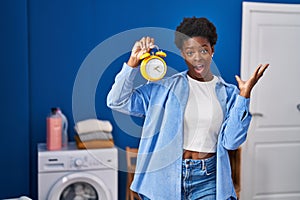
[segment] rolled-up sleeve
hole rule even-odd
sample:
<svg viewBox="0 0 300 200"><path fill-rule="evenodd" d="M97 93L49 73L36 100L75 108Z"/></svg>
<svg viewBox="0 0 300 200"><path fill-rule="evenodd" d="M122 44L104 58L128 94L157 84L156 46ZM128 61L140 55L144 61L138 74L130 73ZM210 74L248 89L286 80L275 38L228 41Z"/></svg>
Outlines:
<svg viewBox="0 0 300 200"><path fill-rule="evenodd" d="M110 91L107 96L107 106L112 109L124 113L137 116L145 116L145 110L147 107L146 99L147 101L147 90L142 90L138 88L134 88L133 83L135 77L138 71L138 68L133 68L124 63L122 68L120 72L116 75L115 81Z"/></svg>
<svg viewBox="0 0 300 200"><path fill-rule="evenodd" d="M222 144L226 149L230 150L234 150L238 148L246 139L247 135L247 133L250 123L252 117L249 111L249 107L250 99L248 98L243 97L239 95L236 95L235 100L232 106L228 112L226 118L225 123L224 123L222 128L221 135L222 139L221 140Z"/></svg>

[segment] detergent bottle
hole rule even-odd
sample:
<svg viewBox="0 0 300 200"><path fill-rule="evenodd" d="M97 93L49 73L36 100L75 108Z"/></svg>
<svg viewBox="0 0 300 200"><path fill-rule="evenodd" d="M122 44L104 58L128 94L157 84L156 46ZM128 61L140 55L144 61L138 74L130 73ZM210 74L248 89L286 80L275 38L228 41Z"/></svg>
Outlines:
<svg viewBox="0 0 300 200"><path fill-rule="evenodd" d="M56 108L52 108L51 111L50 115L48 116L46 121L47 123L47 130L46 145L48 150L57 150L61 149L62 145L62 119L61 115L58 114Z"/></svg>
<svg viewBox="0 0 300 200"><path fill-rule="evenodd" d="M68 122L66 117L62 112L60 108L57 108L57 113L61 116L62 120L62 147L67 147L68 143L68 131L67 133L68 127Z"/></svg>

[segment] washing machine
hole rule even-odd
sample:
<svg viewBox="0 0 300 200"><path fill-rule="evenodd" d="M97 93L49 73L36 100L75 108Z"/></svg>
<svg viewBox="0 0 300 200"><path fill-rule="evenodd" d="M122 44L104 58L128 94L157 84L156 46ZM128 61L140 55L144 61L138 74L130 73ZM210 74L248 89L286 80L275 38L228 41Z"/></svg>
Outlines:
<svg viewBox="0 0 300 200"><path fill-rule="evenodd" d="M42 143L38 145L38 194L39 200L118 200L118 163L117 148L90 149L77 149L76 144L74 143L69 143L68 146L61 150L55 151L48 151L46 148L46 144Z"/></svg>

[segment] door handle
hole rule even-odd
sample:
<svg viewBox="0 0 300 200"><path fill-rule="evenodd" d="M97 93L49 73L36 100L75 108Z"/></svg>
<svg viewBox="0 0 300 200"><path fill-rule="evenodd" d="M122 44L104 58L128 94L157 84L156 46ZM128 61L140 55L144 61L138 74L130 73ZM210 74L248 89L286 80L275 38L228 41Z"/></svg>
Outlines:
<svg viewBox="0 0 300 200"><path fill-rule="evenodd" d="M298 111L300 111L300 104L298 104L297 107Z"/></svg>
<svg viewBox="0 0 300 200"><path fill-rule="evenodd" d="M263 115L264 114L260 113L254 112L256 113L252 113L250 114L254 117L263 117ZM300 106L299 105L299 107L300 107Z"/></svg>

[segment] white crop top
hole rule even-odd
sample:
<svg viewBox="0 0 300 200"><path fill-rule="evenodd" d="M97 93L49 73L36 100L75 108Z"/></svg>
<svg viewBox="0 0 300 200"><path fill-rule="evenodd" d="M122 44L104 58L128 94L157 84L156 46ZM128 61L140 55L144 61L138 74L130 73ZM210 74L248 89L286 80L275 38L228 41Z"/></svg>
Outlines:
<svg viewBox="0 0 300 200"><path fill-rule="evenodd" d="M202 82L195 80L188 76L189 84L189 96L186 107L184 117L184 143L183 148L186 150L211 153L216 152L216 147L218 135L223 119L223 112L219 102L216 95L215 89L218 78L214 75L213 80L206 82Z"/></svg>

